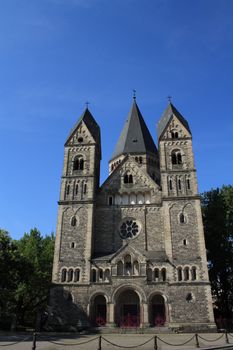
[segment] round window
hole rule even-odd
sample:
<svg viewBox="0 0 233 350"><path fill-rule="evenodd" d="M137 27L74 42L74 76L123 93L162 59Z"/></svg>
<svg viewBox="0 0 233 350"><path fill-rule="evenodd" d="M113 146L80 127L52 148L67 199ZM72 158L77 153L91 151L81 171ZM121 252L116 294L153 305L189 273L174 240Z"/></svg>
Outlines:
<svg viewBox="0 0 233 350"><path fill-rule="evenodd" d="M120 234L121 238L126 239L130 239L134 238L139 234L140 228L139 224L134 220L132 219L128 219L121 223L119 231L120 231Z"/></svg>

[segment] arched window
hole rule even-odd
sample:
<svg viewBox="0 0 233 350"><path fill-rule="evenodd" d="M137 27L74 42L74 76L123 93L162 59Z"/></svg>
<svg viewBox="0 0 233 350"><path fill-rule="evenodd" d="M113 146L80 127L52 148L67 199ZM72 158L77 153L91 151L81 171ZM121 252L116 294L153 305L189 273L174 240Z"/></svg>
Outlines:
<svg viewBox="0 0 233 350"><path fill-rule="evenodd" d="M83 193L86 194L87 190L87 184L84 184L84 186Z"/></svg>
<svg viewBox="0 0 233 350"><path fill-rule="evenodd" d="M179 218L180 223L183 223L181 224L185 223L185 217L183 213L180 213Z"/></svg>
<svg viewBox="0 0 233 350"><path fill-rule="evenodd" d="M169 188L171 191L173 187L172 186L172 181L173 180L169 179Z"/></svg>
<svg viewBox="0 0 233 350"><path fill-rule="evenodd" d="M67 271L66 269L62 269L61 278L61 282L65 282L66 281Z"/></svg>
<svg viewBox="0 0 233 350"><path fill-rule="evenodd" d="M68 274L68 282L72 282L73 280L73 269L69 269Z"/></svg>
<svg viewBox="0 0 233 350"><path fill-rule="evenodd" d="M184 280L187 281L189 280L189 269L190 268L186 267L184 269Z"/></svg>
<svg viewBox="0 0 233 350"><path fill-rule="evenodd" d="M124 183L127 184L128 182L128 175L126 175L128 174L124 175Z"/></svg>
<svg viewBox="0 0 233 350"><path fill-rule="evenodd" d="M139 275L139 265L138 261L134 261L133 264L133 274L137 276Z"/></svg>
<svg viewBox="0 0 233 350"><path fill-rule="evenodd" d="M75 227L77 223L77 220L75 216L73 216L71 220L71 226Z"/></svg>
<svg viewBox="0 0 233 350"><path fill-rule="evenodd" d="M106 282L110 281L110 270L108 269L107 268L104 272L104 281Z"/></svg>
<svg viewBox="0 0 233 350"><path fill-rule="evenodd" d="M179 150L174 150L171 155L172 164L174 165L181 164L182 164L182 156Z"/></svg>
<svg viewBox="0 0 233 350"><path fill-rule="evenodd" d="M66 195L69 195L70 191L70 187L69 183L66 187Z"/></svg>
<svg viewBox="0 0 233 350"><path fill-rule="evenodd" d="M124 273L127 277L127 274L129 277L132 273L132 268L131 257L130 255L126 255L124 258Z"/></svg>
<svg viewBox="0 0 233 350"><path fill-rule="evenodd" d="M157 281L159 280L159 269L156 268L154 271L154 280Z"/></svg>
<svg viewBox="0 0 233 350"><path fill-rule="evenodd" d="M178 271L178 281L182 281L182 269L180 266L177 271Z"/></svg>
<svg viewBox="0 0 233 350"><path fill-rule="evenodd" d="M111 171L113 171L114 167L113 163L111 166Z"/></svg>
<svg viewBox="0 0 233 350"><path fill-rule="evenodd" d="M110 206L113 205L113 198L114 197L110 196L108 198L108 203Z"/></svg>
<svg viewBox="0 0 233 350"><path fill-rule="evenodd" d="M91 272L91 278L92 282L96 282L97 278L96 270L94 269L92 269Z"/></svg>
<svg viewBox="0 0 233 350"><path fill-rule="evenodd" d="M192 280L196 280L197 279L196 268L197 267L192 267L191 272L191 276Z"/></svg>
<svg viewBox="0 0 233 350"><path fill-rule="evenodd" d="M147 279L150 283L152 280L152 270L153 269L149 268L147 270Z"/></svg>
<svg viewBox="0 0 233 350"><path fill-rule="evenodd" d="M75 269L74 278L74 282L78 282L80 279L80 269Z"/></svg>
<svg viewBox="0 0 233 350"><path fill-rule="evenodd" d="M178 132L176 131L172 131L171 134L171 136L173 139L177 139L178 137Z"/></svg>
<svg viewBox="0 0 233 350"><path fill-rule="evenodd" d="M188 191L189 189L190 191L191 186L190 188L190 179L187 179L186 182Z"/></svg>
<svg viewBox="0 0 233 350"><path fill-rule="evenodd" d="M101 269L99 269L99 280L101 280L102 282L103 278L103 270Z"/></svg>
<svg viewBox="0 0 233 350"><path fill-rule="evenodd" d="M186 297L186 298L187 303L189 303L193 302L193 298L194 300L192 293L188 293Z"/></svg>
<svg viewBox="0 0 233 350"><path fill-rule="evenodd" d="M141 156L139 158L139 163L142 164L143 160Z"/></svg>
<svg viewBox="0 0 233 350"><path fill-rule="evenodd" d="M132 174L128 174L128 173L124 175L124 183L126 184L131 183L129 184L133 183L133 178Z"/></svg>
<svg viewBox="0 0 233 350"><path fill-rule="evenodd" d="M73 168L74 172L76 170L83 170L84 168L84 159L81 157L79 156L75 158L73 164Z"/></svg>
<svg viewBox="0 0 233 350"><path fill-rule="evenodd" d="M178 190L181 190L181 181L182 180L178 179Z"/></svg>
<svg viewBox="0 0 233 350"><path fill-rule="evenodd" d="M79 194L78 193L78 188L79 188L78 184L76 184L75 189L75 195Z"/></svg>
<svg viewBox="0 0 233 350"><path fill-rule="evenodd" d="M166 270L164 267L161 271L162 281L166 281Z"/></svg>
<svg viewBox="0 0 233 350"><path fill-rule="evenodd" d="M117 274L118 276L122 276L123 274L123 265L122 261L119 261L117 264Z"/></svg>

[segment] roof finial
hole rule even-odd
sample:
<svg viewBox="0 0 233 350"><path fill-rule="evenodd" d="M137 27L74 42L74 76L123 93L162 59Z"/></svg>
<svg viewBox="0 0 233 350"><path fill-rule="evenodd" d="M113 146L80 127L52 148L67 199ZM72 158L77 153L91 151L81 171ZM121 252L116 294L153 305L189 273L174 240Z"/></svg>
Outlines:
<svg viewBox="0 0 233 350"><path fill-rule="evenodd" d="M136 100L136 90L135 89L131 90L133 91L133 99Z"/></svg>
<svg viewBox="0 0 233 350"><path fill-rule="evenodd" d="M171 102L172 96L168 95L167 97L169 102L170 104Z"/></svg>
<svg viewBox="0 0 233 350"><path fill-rule="evenodd" d="M86 108L87 110L90 103L87 101L85 104Z"/></svg>

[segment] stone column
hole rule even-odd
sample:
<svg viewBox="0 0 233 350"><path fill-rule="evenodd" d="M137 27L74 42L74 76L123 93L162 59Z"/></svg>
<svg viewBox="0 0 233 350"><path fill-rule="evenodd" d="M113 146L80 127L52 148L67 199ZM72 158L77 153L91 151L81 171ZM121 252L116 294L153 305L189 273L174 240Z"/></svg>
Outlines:
<svg viewBox="0 0 233 350"><path fill-rule="evenodd" d="M142 303L141 306L142 313L141 316L141 322L140 322L142 327L149 327L149 319L148 308L148 304L146 303Z"/></svg>
<svg viewBox="0 0 233 350"><path fill-rule="evenodd" d="M115 324L114 319L115 314L114 311L114 305L115 307L114 303L107 303L107 321L106 319L107 323L106 321L107 324L106 325L110 327L114 327Z"/></svg>

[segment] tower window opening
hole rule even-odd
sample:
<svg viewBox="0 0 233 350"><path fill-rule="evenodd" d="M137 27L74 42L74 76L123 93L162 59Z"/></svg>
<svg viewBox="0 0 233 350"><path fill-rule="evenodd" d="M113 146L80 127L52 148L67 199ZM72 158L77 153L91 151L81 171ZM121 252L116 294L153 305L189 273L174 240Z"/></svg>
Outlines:
<svg viewBox="0 0 233 350"><path fill-rule="evenodd" d="M185 238L183 241L183 245L186 246L187 244L187 240Z"/></svg>
<svg viewBox="0 0 233 350"><path fill-rule="evenodd" d="M113 197L111 196L109 196L108 200L108 204L111 205L113 205Z"/></svg>
<svg viewBox="0 0 233 350"><path fill-rule="evenodd" d="M79 194L78 193L78 184L76 184L75 189L75 195Z"/></svg>
<svg viewBox="0 0 233 350"><path fill-rule="evenodd" d="M178 183L178 190L181 190L181 180L179 178Z"/></svg>
<svg viewBox="0 0 233 350"><path fill-rule="evenodd" d="M196 268L197 267L192 267L191 272L191 276L192 280L196 280L197 279Z"/></svg>
<svg viewBox="0 0 233 350"><path fill-rule="evenodd" d="M84 188L83 193L86 194L87 190L87 184L84 184Z"/></svg>
<svg viewBox="0 0 233 350"><path fill-rule="evenodd" d="M184 280L187 281L189 280L189 269L187 266L184 270Z"/></svg>
<svg viewBox="0 0 233 350"><path fill-rule="evenodd" d="M84 168L84 159L81 157L76 157L73 164L73 168L74 172L76 170L83 170Z"/></svg>
<svg viewBox="0 0 233 350"><path fill-rule="evenodd" d="M177 139L178 137L178 132L174 131L173 132L172 130L171 135L173 139Z"/></svg>
<svg viewBox="0 0 233 350"><path fill-rule="evenodd" d="M71 244L71 248L74 248L75 247L75 243L73 241Z"/></svg>
<svg viewBox="0 0 233 350"><path fill-rule="evenodd" d="M75 269L74 280L76 282L78 282L80 279L80 270L79 269Z"/></svg>
<svg viewBox="0 0 233 350"><path fill-rule="evenodd" d="M71 220L71 226L75 227L77 224L77 220L75 216L73 216Z"/></svg>
<svg viewBox="0 0 233 350"><path fill-rule="evenodd" d="M193 302L193 298L192 293L188 293L186 297L187 304L188 303L189 303Z"/></svg>
<svg viewBox="0 0 233 350"><path fill-rule="evenodd" d="M141 156L139 158L139 163L142 164L143 160Z"/></svg>
<svg viewBox="0 0 233 350"><path fill-rule="evenodd" d="M61 278L61 282L65 282L66 280L67 270L66 269L62 269Z"/></svg>
<svg viewBox="0 0 233 350"><path fill-rule="evenodd" d="M179 266L178 271L178 281L182 281L182 270Z"/></svg>
<svg viewBox="0 0 233 350"><path fill-rule="evenodd" d="M169 189L172 190L173 188L172 184L172 180L170 178L169 183Z"/></svg>
<svg viewBox="0 0 233 350"><path fill-rule="evenodd" d="M73 269L69 269L68 274L68 282L72 282L73 280Z"/></svg>
<svg viewBox="0 0 233 350"><path fill-rule="evenodd" d="M181 213L179 217L180 224L181 222L182 224L185 223L185 217L183 213Z"/></svg>
<svg viewBox="0 0 233 350"><path fill-rule="evenodd" d="M171 155L172 164L174 164L172 165L182 164L182 156L180 152L178 151L173 151Z"/></svg>
<svg viewBox="0 0 233 350"><path fill-rule="evenodd" d="M191 187L190 186L190 179L187 179L186 183L187 181L187 188L189 191Z"/></svg>
<svg viewBox="0 0 233 350"><path fill-rule="evenodd" d="M66 188L66 195L69 195L70 191L70 185L68 184Z"/></svg>
<svg viewBox="0 0 233 350"><path fill-rule="evenodd" d="M154 271L154 278L157 282L159 278L159 270L156 268Z"/></svg>

